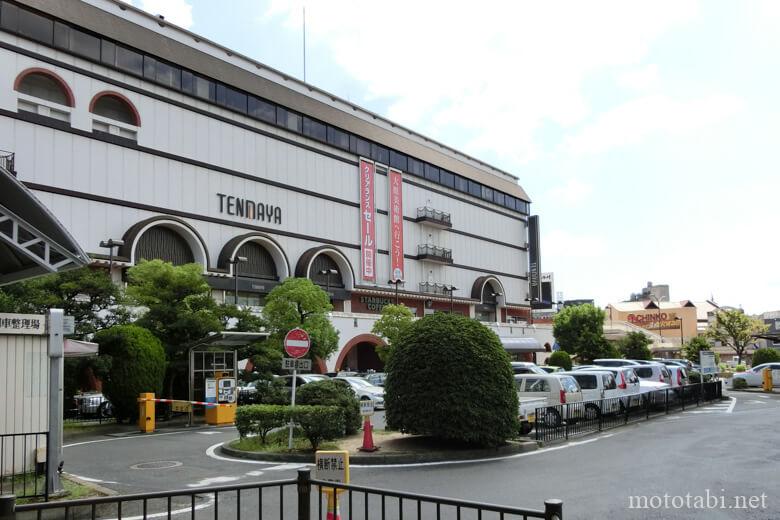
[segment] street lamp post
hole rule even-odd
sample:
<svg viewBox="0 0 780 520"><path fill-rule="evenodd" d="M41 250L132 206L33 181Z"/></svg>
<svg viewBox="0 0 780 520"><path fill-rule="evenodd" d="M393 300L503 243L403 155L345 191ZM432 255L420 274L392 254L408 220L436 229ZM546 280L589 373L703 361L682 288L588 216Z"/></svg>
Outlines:
<svg viewBox="0 0 780 520"><path fill-rule="evenodd" d="M403 285L405 283L403 280L399 279L390 279L392 280L388 280L388 284L394 285L395 287L395 305L399 305L399 285Z"/></svg>
<svg viewBox="0 0 780 520"><path fill-rule="evenodd" d="M113 252L115 247L120 247L124 245L124 241L120 240L108 239L99 243L100 247L109 249L109 278L111 278L112 269L113 265Z"/></svg>
<svg viewBox="0 0 780 520"><path fill-rule="evenodd" d="M658 321L657 319L658 327L658 333L661 339L662 344L664 342L662 325L661 318L661 303L660 298L650 293L648 296L652 301L654 299L657 305L658 311Z"/></svg>
<svg viewBox="0 0 780 520"><path fill-rule="evenodd" d="M683 318L682 318L678 316L676 318L675 316L675 321L679 321L680 327L680 343L681 349L684 342L683 331Z"/></svg>
<svg viewBox="0 0 780 520"><path fill-rule="evenodd" d="M326 269L319 271L320 276L321 275L326 275L326 292L328 295L329 301L331 300L330 287L330 276L338 273L338 271L334 269L330 268L331 269Z"/></svg>
<svg viewBox="0 0 780 520"><path fill-rule="evenodd" d="M501 322L501 318L499 314L499 305L498 298L504 295L500 292L494 292L490 294L495 300L496 301L495 308L496 318L496 322Z"/></svg>
<svg viewBox="0 0 780 520"><path fill-rule="evenodd" d="M448 289L449 290L450 300L450 313L454 315L454 291L459 289L455 285L450 285Z"/></svg>
<svg viewBox="0 0 780 520"><path fill-rule="evenodd" d="M243 256L235 256L228 262L233 265L234 287L234 303L237 307L239 299L238 296L239 292L238 285L239 278L238 269L238 264L242 262L247 262L247 258Z"/></svg>

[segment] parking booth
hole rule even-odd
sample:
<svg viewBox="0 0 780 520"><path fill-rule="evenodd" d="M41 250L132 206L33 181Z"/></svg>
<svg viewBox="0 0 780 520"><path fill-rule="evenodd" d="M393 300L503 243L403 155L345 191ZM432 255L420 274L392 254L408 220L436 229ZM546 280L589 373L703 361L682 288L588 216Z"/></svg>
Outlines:
<svg viewBox="0 0 780 520"><path fill-rule="evenodd" d="M237 349L254 343L267 337L267 332L234 332L226 331L211 333L192 344L189 349L189 400L186 404L186 410L181 410L189 413L189 425L193 424L196 415L200 416L199 410L204 410L202 414L207 424L215 425L234 424L237 404L238 372L238 358Z"/></svg>

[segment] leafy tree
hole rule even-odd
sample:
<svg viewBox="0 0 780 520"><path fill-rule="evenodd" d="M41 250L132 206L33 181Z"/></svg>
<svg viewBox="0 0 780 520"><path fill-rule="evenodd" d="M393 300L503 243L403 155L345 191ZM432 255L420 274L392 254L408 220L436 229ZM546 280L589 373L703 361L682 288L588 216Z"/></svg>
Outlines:
<svg viewBox="0 0 780 520"><path fill-rule="evenodd" d="M738 365L741 364L746 349L755 341L754 335L766 331L768 327L762 321L744 314L741 310L723 310L716 313L715 320L710 326L706 333L707 337L715 341L719 341L724 346L731 348L736 353Z"/></svg>
<svg viewBox="0 0 780 520"><path fill-rule="evenodd" d="M704 336L696 336L688 341L687 343L683 344L682 349L683 357L693 363L700 364L700 351L711 351L711 345Z"/></svg>
<svg viewBox="0 0 780 520"><path fill-rule="evenodd" d="M617 350L624 358L629 359L648 360L652 359L652 355L649 346L652 342L646 335L641 332L636 331L632 331L618 341Z"/></svg>
<svg viewBox="0 0 780 520"><path fill-rule="evenodd" d="M604 336L603 329L605 314L601 309L589 304L565 307L554 317L553 328L553 333L558 343L563 351L576 355L580 362L589 363L598 358L610 356L613 351Z"/></svg>
<svg viewBox="0 0 780 520"><path fill-rule="evenodd" d="M98 331L94 339L99 345L99 354L96 371L103 381L103 391L112 404L116 417L121 420L127 418L133 419L137 417L138 407L137 398L141 392L153 392L158 395L161 391L166 367L165 352L159 340L148 330L136 325L121 325Z"/></svg>
<svg viewBox="0 0 780 520"><path fill-rule="evenodd" d="M568 353L559 350L554 352L548 357L547 361L547 365L552 366L560 367L566 370L572 370L572 363L570 355Z"/></svg>
<svg viewBox="0 0 780 520"><path fill-rule="evenodd" d="M387 346L377 348L376 351L383 363L387 363L393 348L401 334L413 323L414 316L409 308L404 305L398 305L393 304L385 306L382 310L381 317L374 324L372 328L372 333L382 338L385 342Z"/></svg>
<svg viewBox="0 0 780 520"><path fill-rule="evenodd" d="M270 335L267 340L268 348L282 352L283 339L287 332L297 327L304 329L309 334L311 341L311 348L307 357L326 359L338 348L338 333L329 320L327 315L332 309L328 294L307 278L288 278L268 294L263 312Z"/></svg>
<svg viewBox="0 0 780 520"><path fill-rule="evenodd" d="M121 303L121 293L119 287L111 281L106 272L102 270L85 267L84 268L53 274L13 284L0 289L0 312L12 312L36 314L44 313L53 308L62 308L66 315L74 316L75 324L75 332L72 336L82 338L92 334L99 330L128 321L129 315Z"/></svg>
<svg viewBox="0 0 780 520"><path fill-rule="evenodd" d="M766 363L780 362L780 352L773 348L769 347L758 348L753 354L752 359L752 366L756 366L761 364Z"/></svg>
<svg viewBox="0 0 780 520"><path fill-rule="evenodd" d="M386 367L387 375L385 386L386 419L388 427L408 433L430 435L443 440L486 446L497 446L517 433L519 426L517 422L518 399L509 357L495 333L477 321L459 315L436 313L416 321L399 337Z"/></svg>

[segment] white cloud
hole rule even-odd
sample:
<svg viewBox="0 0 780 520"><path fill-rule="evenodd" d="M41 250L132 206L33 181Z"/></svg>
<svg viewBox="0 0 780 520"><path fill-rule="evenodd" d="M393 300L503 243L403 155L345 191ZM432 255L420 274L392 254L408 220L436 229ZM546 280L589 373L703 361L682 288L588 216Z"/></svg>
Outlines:
<svg viewBox="0 0 780 520"><path fill-rule="evenodd" d="M595 122L567 141L566 148L574 154L601 153L610 149L639 143L649 136L656 134L660 135L683 136L702 129L735 115L743 109L743 99L734 96L721 94L714 94L704 97L682 101L676 100L664 95L651 95L635 99L599 116Z"/></svg>
<svg viewBox="0 0 780 520"><path fill-rule="evenodd" d="M434 133L443 128L459 130L473 137L463 148L474 154L495 153L514 165L536 156L535 131L546 122L567 127L580 123L590 112L581 87L586 77L599 69L630 66L640 63L652 42L671 27L691 19L698 12L694 1L638 3L610 0L598 2L516 2L484 1L475 10L474 3L401 0L392 3L334 0L327 2L312 2L306 5L307 36L312 45L324 45L345 72L363 83L369 98L390 99L387 116L422 132ZM301 31L301 2L275 0L263 18L280 18L292 30Z"/></svg>
<svg viewBox="0 0 780 520"><path fill-rule="evenodd" d="M564 205L567 206L577 206L589 197L593 191L593 187L589 184L587 184L576 178L572 178L552 188L549 193L548 200L556 206Z"/></svg>
<svg viewBox="0 0 780 520"><path fill-rule="evenodd" d="M163 15L166 20L185 29L189 29L193 26L192 5L186 0L140 0L140 2L134 2L142 9L154 15Z"/></svg>
<svg viewBox="0 0 780 520"><path fill-rule="evenodd" d="M656 89L660 86L660 78L657 65L653 64L641 67L632 68L619 74L616 79L617 84L628 89L640 91L644 91Z"/></svg>

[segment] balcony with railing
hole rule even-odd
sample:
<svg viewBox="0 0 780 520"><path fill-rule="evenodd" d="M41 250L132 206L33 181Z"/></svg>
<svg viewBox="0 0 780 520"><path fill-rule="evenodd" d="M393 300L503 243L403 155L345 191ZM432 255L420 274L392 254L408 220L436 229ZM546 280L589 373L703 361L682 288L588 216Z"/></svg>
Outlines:
<svg viewBox="0 0 780 520"><path fill-rule="evenodd" d="M453 264L452 250L450 249L429 245L418 245L418 260L422 260L445 264Z"/></svg>
<svg viewBox="0 0 780 520"><path fill-rule="evenodd" d="M421 293L431 294L436 295L442 295L449 296L451 286L446 284L433 282L420 282L419 287Z"/></svg>
<svg viewBox="0 0 780 520"><path fill-rule="evenodd" d="M15 154L13 152L9 152L0 150L0 168L2 168L14 175L16 175L14 162L15 158Z"/></svg>
<svg viewBox="0 0 780 520"><path fill-rule="evenodd" d="M416 222L439 228L452 228L451 214L431 208L431 207L426 206L417 208L417 217L414 222Z"/></svg>

